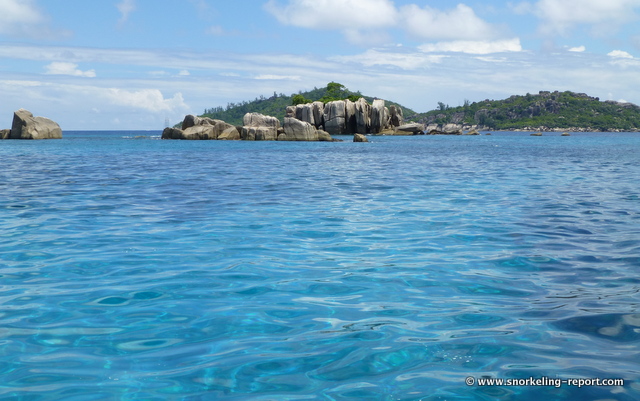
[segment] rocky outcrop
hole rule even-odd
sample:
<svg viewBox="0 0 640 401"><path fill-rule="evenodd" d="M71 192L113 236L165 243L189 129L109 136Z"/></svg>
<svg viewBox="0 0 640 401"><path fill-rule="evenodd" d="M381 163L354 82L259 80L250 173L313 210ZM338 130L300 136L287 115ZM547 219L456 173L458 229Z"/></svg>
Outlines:
<svg viewBox="0 0 640 401"><path fill-rule="evenodd" d="M240 139L240 134L236 127L221 120L217 120L209 118L202 118L191 115L187 115L184 119L182 125L182 129L171 128L169 127L165 128L162 134L162 139L202 140L231 139Z"/></svg>
<svg viewBox="0 0 640 401"><path fill-rule="evenodd" d="M277 118L256 113L246 113L243 119L243 126L241 136L241 140L278 140L280 126L280 122Z"/></svg>
<svg viewBox="0 0 640 401"><path fill-rule="evenodd" d="M478 125L456 124L429 124L425 126L425 132L429 135L463 135L463 131L482 131L488 128L483 126Z"/></svg>
<svg viewBox="0 0 640 401"><path fill-rule="evenodd" d="M0 134L0 138L5 139L62 139L62 131L60 127L56 122L44 117L34 117L32 113L24 109L14 112L14 115L11 130L3 130Z"/></svg>
<svg viewBox="0 0 640 401"><path fill-rule="evenodd" d="M361 134L355 133L357 134L354 134L353 142L369 142L366 136Z"/></svg>
<svg viewBox="0 0 640 401"><path fill-rule="evenodd" d="M395 127L395 135L423 135L425 128L423 124L417 123L411 123Z"/></svg>
<svg viewBox="0 0 640 401"><path fill-rule="evenodd" d="M403 110L398 106L385 107L385 101L377 98L371 106L363 97L354 102L348 99L332 101L325 104L317 102L286 107L286 117L294 118L309 123L319 129L323 129L331 135L349 135L357 133L362 134L372 133L377 134L395 134L394 127L404 126Z"/></svg>

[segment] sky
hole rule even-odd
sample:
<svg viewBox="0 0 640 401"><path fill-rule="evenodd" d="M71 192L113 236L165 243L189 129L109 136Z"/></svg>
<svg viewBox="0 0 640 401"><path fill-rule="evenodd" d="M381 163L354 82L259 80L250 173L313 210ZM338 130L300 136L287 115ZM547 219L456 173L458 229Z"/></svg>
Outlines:
<svg viewBox="0 0 640 401"><path fill-rule="evenodd" d="M184 0L0 0L0 128L10 128L14 110L22 108L57 121L63 130L162 130L167 119L172 126L188 114L202 114L205 109L282 93L287 95L325 86L333 80L352 90L394 101L420 113L435 109L440 101L453 107L470 102L555 90L580 92L606 100L640 103L640 0L587 0L475 1L454 2L441 0Z"/></svg>

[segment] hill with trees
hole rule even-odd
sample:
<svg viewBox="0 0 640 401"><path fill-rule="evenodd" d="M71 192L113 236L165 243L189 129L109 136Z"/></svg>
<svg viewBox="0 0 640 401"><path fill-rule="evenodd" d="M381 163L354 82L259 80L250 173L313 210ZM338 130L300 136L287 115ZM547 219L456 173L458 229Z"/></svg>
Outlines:
<svg viewBox="0 0 640 401"><path fill-rule="evenodd" d="M472 103L465 101L464 105L452 108L440 102L438 109L412 117L423 124L448 124L479 125L492 130L541 130L557 128L596 131L634 131L640 129L640 107L634 104L611 101L601 101L597 98L591 97L583 93L565 92L550 92L542 91L535 95L513 96L503 100L486 100Z"/></svg>

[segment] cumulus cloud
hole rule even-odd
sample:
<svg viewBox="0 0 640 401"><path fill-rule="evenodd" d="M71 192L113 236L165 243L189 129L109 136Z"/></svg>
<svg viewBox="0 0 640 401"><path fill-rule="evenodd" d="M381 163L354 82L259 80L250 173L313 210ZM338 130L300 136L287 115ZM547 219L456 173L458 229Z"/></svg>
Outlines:
<svg viewBox="0 0 640 401"><path fill-rule="evenodd" d="M427 40L479 40L492 39L498 36L497 29L493 26L477 16L472 8L463 4L458 4L453 10L443 11L427 6L423 8L416 5L413 4L402 7L401 12L403 19L403 26L405 26L409 33L420 39Z"/></svg>
<svg viewBox="0 0 640 401"><path fill-rule="evenodd" d="M530 10L541 19L541 30L547 34L567 34L569 30L578 25L591 25L597 35L601 35L614 30L619 26L631 22L637 18L636 9L640 8L640 0L539 0Z"/></svg>
<svg viewBox="0 0 640 401"><path fill-rule="evenodd" d="M577 52L579 53L587 51L585 46L577 46L579 47L574 47L568 48L568 51L571 52Z"/></svg>
<svg viewBox="0 0 640 401"><path fill-rule="evenodd" d="M70 31L55 30L50 27L49 18L38 8L33 0L0 0L0 15L2 15L2 23L0 23L0 34L16 37L25 37L41 39L53 39L61 37L66 37L70 35Z"/></svg>
<svg viewBox="0 0 640 401"><path fill-rule="evenodd" d="M118 21L118 25L122 25L126 23L131 13L135 10L136 6L135 4L135 0L123 0L116 5L116 6L121 15L120 19Z"/></svg>
<svg viewBox="0 0 640 401"><path fill-rule="evenodd" d="M46 66L45 65L46 74L51 75L67 75L81 77L96 77L96 73L93 69L85 71L78 70L78 64L67 62L53 62Z"/></svg>
<svg viewBox="0 0 640 401"><path fill-rule="evenodd" d="M450 10L443 11L429 6L422 7L412 4L397 8L391 0L290 0L283 7L277 0L270 0L264 8L283 24L310 29L340 30L349 42L362 45L374 43L383 44L390 42L390 37L385 33L385 28L397 28L405 30L411 35L421 40L481 40L492 39L500 36L497 28L478 17L471 7L461 4Z"/></svg>
<svg viewBox="0 0 640 401"><path fill-rule="evenodd" d="M614 50L607 54L609 56L613 58L633 59L634 57L629 53L625 51L619 50Z"/></svg>
<svg viewBox="0 0 640 401"><path fill-rule="evenodd" d="M156 89L144 89L136 91L131 91L115 88L110 88L105 90L105 96L114 104L131 108L144 110L150 112L172 112L190 109L186 104L181 93L176 93L171 99L165 99L160 90Z"/></svg>
<svg viewBox="0 0 640 401"><path fill-rule="evenodd" d="M396 23L397 11L392 1L386 0L290 0L286 6L282 6L275 0L270 0L265 5L266 10L277 18L282 24L313 29L369 29L392 26Z"/></svg>
<svg viewBox="0 0 640 401"><path fill-rule="evenodd" d="M640 67L640 59L635 58L634 56L629 53L625 51L619 50L613 50L607 54L611 59L610 64L618 66L623 68L636 67Z"/></svg>
<svg viewBox="0 0 640 401"><path fill-rule="evenodd" d="M418 47L421 51L429 53L434 52L457 52L471 54L488 54L506 52L519 52L523 50L519 38L512 38L514 39L491 41L462 41L440 42L432 44L425 44Z"/></svg>

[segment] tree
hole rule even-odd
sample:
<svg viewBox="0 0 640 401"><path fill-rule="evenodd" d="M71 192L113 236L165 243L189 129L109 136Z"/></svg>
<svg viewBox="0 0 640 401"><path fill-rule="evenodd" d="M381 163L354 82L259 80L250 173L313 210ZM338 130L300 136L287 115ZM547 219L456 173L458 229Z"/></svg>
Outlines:
<svg viewBox="0 0 640 401"><path fill-rule="evenodd" d="M292 105L304 104L311 103L312 101L308 99L307 99L301 94L297 94L292 97Z"/></svg>

